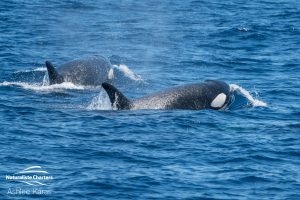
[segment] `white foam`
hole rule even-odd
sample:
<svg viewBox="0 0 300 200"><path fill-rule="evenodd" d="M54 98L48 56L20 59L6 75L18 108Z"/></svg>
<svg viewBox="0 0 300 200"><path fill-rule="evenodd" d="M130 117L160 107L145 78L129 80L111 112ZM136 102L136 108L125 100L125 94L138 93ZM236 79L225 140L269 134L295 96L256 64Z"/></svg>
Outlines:
<svg viewBox="0 0 300 200"><path fill-rule="evenodd" d="M83 90L86 88L83 86L79 86L69 82L64 82L60 84L48 85L35 84L33 83L31 84L23 82L9 82L5 81L5 82L0 83L0 86L17 86L21 87L25 89L37 91L53 91L69 89L78 90Z"/></svg>
<svg viewBox="0 0 300 200"><path fill-rule="evenodd" d="M248 99L253 106L264 107L268 106L266 105L268 104L260 100L254 98L250 93L250 92L238 85L234 84L230 84L230 87L231 91L239 91L242 95Z"/></svg>
<svg viewBox="0 0 300 200"><path fill-rule="evenodd" d="M48 70L44 67L39 67L37 68L32 70L35 71L46 71Z"/></svg>
<svg viewBox="0 0 300 200"><path fill-rule="evenodd" d="M114 71L112 67L109 71L108 75L108 79L113 79L114 77Z"/></svg>
<svg viewBox="0 0 300 200"><path fill-rule="evenodd" d="M28 72L41 71L42 72L47 71L45 67L40 67L33 69L29 70L25 70L17 71L16 73Z"/></svg>
<svg viewBox="0 0 300 200"><path fill-rule="evenodd" d="M44 76L42 85L45 86L46 86L50 85L49 76L47 71Z"/></svg>
<svg viewBox="0 0 300 200"><path fill-rule="evenodd" d="M140 76L136 74L131 70L124 64L119 64L121 65L113 65L114 68L118 69L123 72L126 76L133 80L137 81L141 81L142 80L141 76Z"/></svg>
<svg viewBox="0 0 300 200"><path fill-rule="evenodd" d="M250 29L251 28L243 27L238 27L237 29L240 31L248 32Z"/></svg>
<svg viewBox="0 0 300 200"><path fill-rule="evenodd" d="M86 109L91 110L112 110L112 108L109 98L105 93L101 92L100 93L100 94L92 99L92 102L88 105Z"/></svg>

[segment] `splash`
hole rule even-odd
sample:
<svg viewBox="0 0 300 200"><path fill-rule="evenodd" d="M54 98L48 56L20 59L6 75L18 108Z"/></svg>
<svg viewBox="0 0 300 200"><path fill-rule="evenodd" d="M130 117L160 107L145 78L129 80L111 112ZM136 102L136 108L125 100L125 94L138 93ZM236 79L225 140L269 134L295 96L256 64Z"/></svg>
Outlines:
<svg viewBox="0 0 300 200"><path fill-rule="evenodd" d="M230 87L231 91L236 91L238 92L243 96L250 102L252 106L257 107L266 107L267 105L268 104L260 100L254 98L250 93L250 92L238 85L234 84L230 84Z"/></svg>
<svg viewBox="0 0 300 200"><path fill-rule="evenodd" d="M83 90L86 88L83 86L79 86L69 82L65 82L60 84L48 85L43 85L35 83L17 82L11 82L5 81L1 83L0 82L0 86L15 86L23 88L27 90L42 91L57 91L69 89L76 90Z"/></svg>
<svg viewBox="0 0 300 200"><path fill-rule="evenodd" d="M30 72L42 72L47 71L45 67L39 67L34 69L28 70L24 70L16 71L15 73Z"/></svg>
<svg viewBox="0 0 300 200"><path fill-rule="evenodd" d="M131 79L135 81L141 81L144 79L140 78L142 77L136 74L131 70L124 64L119 64L121 65L113 65L113 68L116 69L117 69L124 73L124 75Z"/></svg>
<svg viewBox="0 0 300 200"><path fill-rule="evenodd" d="M110 101L108 97L105 93L101 91L99 95L93 98L91 104L90 102L90 106L89 104L86 109L89 110L112 110L112 107Z"/></svg>
<svg viewBox="0 0 300 200"><path fill-rule="evenodd" d="M48 72L46 72L43 78L43 80L42 85L45 86L49 86L50 84L50 82Z"/></svg>

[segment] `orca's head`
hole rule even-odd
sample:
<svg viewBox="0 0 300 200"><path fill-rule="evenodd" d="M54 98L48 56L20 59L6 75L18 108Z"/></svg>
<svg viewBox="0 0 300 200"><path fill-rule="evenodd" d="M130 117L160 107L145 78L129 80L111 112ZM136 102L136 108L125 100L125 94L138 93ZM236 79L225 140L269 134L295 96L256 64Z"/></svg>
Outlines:
<svg viewBox="0 0 300 200"><path fill-rule="evenodd" d="M210 83L211 90L213 91L212 93L210 105L209 105L211 109L219 110L221 109L225 109L230 102L232 98L232 94L230 88L230 86L226 83L221 81L213 80L208 80L210 81L205 81L209 83Z"/></svg>
<svg viewBox="0 0 300 200"><path fill-rule="evenodd" d="M227 94L223 93L219 93L213 100L210 104L211 109L222 110L226 109L228 106L229 105L231 104L232 100L232 94L230 92Z"/></svg>

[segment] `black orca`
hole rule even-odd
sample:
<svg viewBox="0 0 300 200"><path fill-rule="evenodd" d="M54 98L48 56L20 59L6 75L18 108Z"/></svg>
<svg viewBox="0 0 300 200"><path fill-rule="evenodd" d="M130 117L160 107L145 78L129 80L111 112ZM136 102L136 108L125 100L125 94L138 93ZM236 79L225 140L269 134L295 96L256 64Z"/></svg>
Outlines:
<svg viewBox="0 0 300 200"><path fill-rule="evenodd" d="M139 109L188 109L192 110L211 109L216 109L216 110L225 108L228 104L231 98L230 86L224 82L216 80L207 80L206 82L200 83L182 85L148 95L144 96L144 97L131 100L127 98L117 89L109 83L103 83L102 86L107 93L111 102L112 106L115 106L119 110L126 110L130 109L134 110Z"/></svg>
<svg viewBox="0 0 300 200"><path fill-rule="evenodd" d="M46 61L46 65L48 73L50 85L55 84L59 84L63 82L71 82L75 84L84 85L89 85L94 86L101 85L103 82L110 81L111 77L113 73L113 69L111 64L109 60L102 56L94 56L81 59L77 59L67 63L63 64L56 69L49 61Z"/></svg>

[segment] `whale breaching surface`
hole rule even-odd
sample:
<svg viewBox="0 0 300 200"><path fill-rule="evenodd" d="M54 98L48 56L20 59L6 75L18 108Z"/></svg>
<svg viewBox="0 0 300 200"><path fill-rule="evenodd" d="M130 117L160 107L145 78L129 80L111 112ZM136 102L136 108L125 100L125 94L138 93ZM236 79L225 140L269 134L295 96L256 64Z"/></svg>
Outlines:
<svg viewBox="0 0 300 200"><path fill-rule="evenodd" d="M81 59L77 59L63 64L56 68L54 66L50 61L46 61L46 65L48 73L49 79L49 85L55 84L59 84L65 82L71 82L75 84L82 85L86 85L95 86L100 85L104 82L108 82L112 79L113 69L111 64L109 60L102 56L92 56Z"/></svg>
<svg viewBox="0 0 300 200"><path fill-rule="evenodd" d="M223 109L227 106L230 101L231 93L229 85L222 81L214 80L208 80L202 83L188 84L180 86L170 88L165 90L150 94L140 98L134 99L129 99L122 94L117 88L108 83L103 83L102 86L107 93L111 102L112 106L115 106L119 110L126 110L130 109L134 110L139 109L188 109L192 110L211 109L220 110L218 109Z"/></svg>

